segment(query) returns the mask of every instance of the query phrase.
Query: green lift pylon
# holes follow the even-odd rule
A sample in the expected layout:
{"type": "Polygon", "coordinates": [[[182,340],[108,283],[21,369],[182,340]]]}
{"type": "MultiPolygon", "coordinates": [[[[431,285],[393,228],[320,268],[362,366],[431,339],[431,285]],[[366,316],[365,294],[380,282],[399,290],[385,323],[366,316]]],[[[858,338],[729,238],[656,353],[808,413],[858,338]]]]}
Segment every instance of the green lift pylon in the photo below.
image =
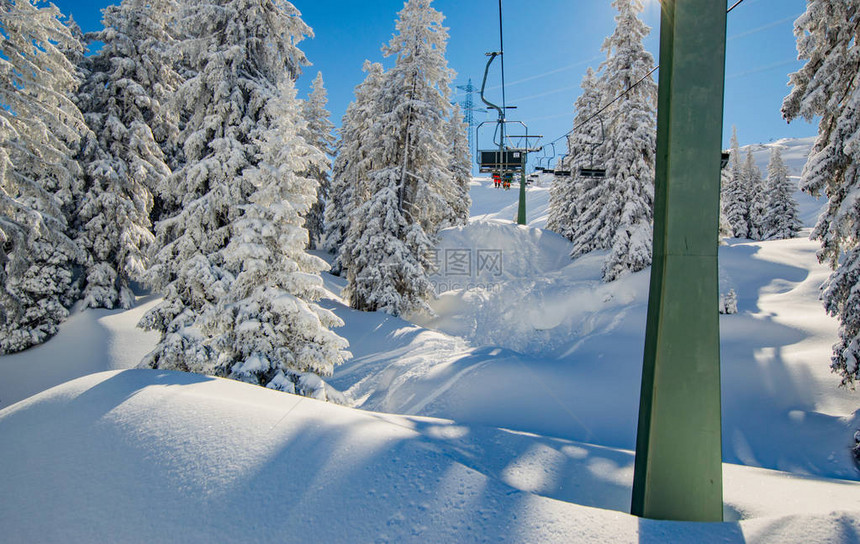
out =
{"type": "Polygon", "coordinates": [[[662,0],[654,225],[654,247],[636,451],[632,514],[649,518],[694,521],[722,521],[721,417],[717,247],[719,211],[720,160],[724,87],[726,12],[725,3],[711,0],[662,0]]]}
{"type": "Polygon", "coordinates": [[[522,160],[523,162],[522,168],[520,174],[520,182],[518,206],[517,224],[522,225],[527,225],[526,206],[526,178],[525,171],[526,167],[527,153],[524,152],[522,160]]]}

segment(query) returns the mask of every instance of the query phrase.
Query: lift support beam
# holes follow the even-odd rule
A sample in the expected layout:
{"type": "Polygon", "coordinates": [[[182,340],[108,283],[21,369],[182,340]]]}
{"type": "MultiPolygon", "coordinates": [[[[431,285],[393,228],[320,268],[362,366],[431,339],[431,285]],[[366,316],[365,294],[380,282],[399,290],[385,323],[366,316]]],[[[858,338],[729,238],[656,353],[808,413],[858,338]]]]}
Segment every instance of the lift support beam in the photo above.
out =
{"type": "Polygon", "coordinates": [[[632,514],[649,518],[694,521],[722,521],[721,412],[717,259],[723,98],[724,94],[726,3],[709,0],[662,0],[654,227],[654,246],[636,451],[632,514]]]}

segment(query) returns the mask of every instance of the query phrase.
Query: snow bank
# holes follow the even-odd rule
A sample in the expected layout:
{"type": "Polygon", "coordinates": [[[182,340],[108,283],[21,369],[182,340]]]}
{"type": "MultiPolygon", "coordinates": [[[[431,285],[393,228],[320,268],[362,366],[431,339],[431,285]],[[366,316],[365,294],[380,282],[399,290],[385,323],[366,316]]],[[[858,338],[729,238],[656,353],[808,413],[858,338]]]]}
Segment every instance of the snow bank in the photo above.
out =
{"type": "MultiPolygon", "coordinates": [[[[156,370],[131,370],[90,375],[50,390],[0,411],[0,462],[5,468],[0,474],[0,523],[5,541],[83,543],[106,540],[120,542],[490,542],[770,542],[857,541],[860,534],[860,486],[812,480],[800,482],[750,469],[727,471],[727,498],[738,488],[746,499],[786,492],[797,497],[784,509],[770,509],[763,518],[716,524],[683,523],[641,520],[623,513],[560,501],[539,493],[591,498],[597,504],[625,499],[630,454],[498,430],[474,429],[439,420],[390,416],[358,411],[227,380],[156,370]],[[840,503],[842,512],[827,510],[820,502],[840,503]]],[[[745,513],[742,500],[735,509],[729,501],[728,516],[745,513]]]]}
{"type": "Polygon", "coordinates": [[[527,354],[554,357],[570,352],[572,339],[582,340],[593,334],[615,334],[622,315],[632,312],[641,314],[647,302],[648,273],[633,274],[609,285],[601,281],[600,274],[604,252],[595,252],[574,261],[570,261],[571,244],[564,238],[549,231],[496,220],[472,222],[469,226],[443,230],[438,251],[439,273],[432,277],[440,297],[433,305],[437,317],[409,316],[418,324],[468,339],[473,345],[501,347],[527,354]]]}
{"type": "Polygon", "coordinates": [[[46,343],[31,348],[23,352],[0,357],[0,409],[51,387],[88,374],[108,370],[135,368],[143,357],[155,347],[160,334],[139,329],[135,326],[144,313],[161,301],[158,297],[139,297],[137,305],[129,310],[88,309],[81,311],[74,308],[68,320],[60,326],[58,334],[46,343]]]}

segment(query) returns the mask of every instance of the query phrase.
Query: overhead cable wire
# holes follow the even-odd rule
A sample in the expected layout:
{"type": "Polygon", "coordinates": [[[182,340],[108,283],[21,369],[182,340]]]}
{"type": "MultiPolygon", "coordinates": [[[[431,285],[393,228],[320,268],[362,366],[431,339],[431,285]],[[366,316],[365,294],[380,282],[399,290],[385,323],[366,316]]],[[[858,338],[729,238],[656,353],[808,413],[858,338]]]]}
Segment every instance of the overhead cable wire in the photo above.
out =
{"type": "Polygon", "coordinates": [[[745,0],[739,0],[727,10],[727,14],[731,12],[733,10],[745,0]]]}
{"type": "MultiPolygon", "coordinates": [[[[657,65],[641,78],[621,93],[595,113],[583,121],[573,127],[572,129],[550,143],[555,143],[566,137],[579,128],[580,128],[597,117],[612,105],[629,93],[646,79],[659,69],[659,65],[657,65]]],[[[739,0],[728,9],[727,10],[727,14],[744,2],[744,0],[739,0]]]]}

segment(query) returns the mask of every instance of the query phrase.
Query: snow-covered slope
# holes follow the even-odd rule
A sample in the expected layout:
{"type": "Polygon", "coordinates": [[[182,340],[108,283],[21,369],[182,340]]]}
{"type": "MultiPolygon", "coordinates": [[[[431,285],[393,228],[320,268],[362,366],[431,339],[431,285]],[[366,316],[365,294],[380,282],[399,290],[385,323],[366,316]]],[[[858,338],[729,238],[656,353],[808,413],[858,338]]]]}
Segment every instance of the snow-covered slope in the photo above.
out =
{"type": "MultiPolygon", "coordinates": [[[[493,221],[480,221],[444,232],[440,251],[471,251],[472,276],[443,268],[437,279],[439,286],[450,287],[433,306],[438,316],[412,319],[430,329],[379,314],[349,314],[348,323],[363,323],[360,334],[352,325],[343,330],[357,357],[336,371],[330,382],[363,409],[452,419],[458,422],[500,427],[630,450],[634,449],[649,277],[647,270],[608,284],[600,282],[601,253],[593,253],[571,263],[569,243],[550,232],[493,221]],[[501,251],[501,269],[477,271],[477,254],[481,248],[501,251]]],[[[828,372],[829,352],[838,326],[817,301],[817,289],[830,272],[815,259],[817,244],[805,238],[768,242],[733,241],[720,249],[723,290],[736,289],[740,313],[721,317],[725,462],[831,477],[859,479],[847,446],[854,429],[860,426],[856,393],[836,387],[838,380],[828,372]]]]}
{"type": "MultiPolygon", "coordinates": [[[[599,281],[601,253],[569,261],[569,242],[544,230],[548,186],[528,189],[529,226],[514,226],[518,192],[494,189],[486,179],[474,181],[472,224],[443,232],[438,254],[436,317],[409,316],[409,320],[347,309],[337,295],[344,280],[326,275],[330,299],[323,302],[347,323],[338,333],[349,339],[354,357],[328,380],[350,406],[337,406],[226,380],[161,371],[127,370],[154,344],[154,337],[133,328],[149,299],[133,310],[75,312],[51,342],[18,355],[0,357],[0,540],[4,542],[212,542],[824,542],[860,542],[860,475],[847,453],[853,430],[860,426],[857,393],[839,389],[827,366],[837,326],[817,302],[818,287],[829,272],[814,259],[817,244],[804,238],[769,242],[732,241],[720,250],[722,289],[734,288],[739,296],[739,314],[722,317],[724,478],[726,524],[695,524],[639,520],[624,513],[629,507],[648,276],[647,270],[608,285],[599,281]]],[[[786,140],[784,156],[796,176],[806,143],[786,140]]],[[[765,146],[755,156],[767,165],[765,146]]]]}
{"type": "Polygon", "coordinates": [[[604,507],[623,508],[628,499],[629,453],[501,430],[467,427],[446,421],[385,415],[345,408],[227,380],[163,371],[128,370],[95,374],[64,384],[0,412],[0,462],[0,521],[4,542],[316,542],[339,543],[368,542],[585,542],[819,542],[837,535],[845,543],[860,536],[860,484],[793,477],[767,471],[729,467],[726,471],[727,516],[757,516],[750,521],[703,524],[642,520],[604,507]]]}

